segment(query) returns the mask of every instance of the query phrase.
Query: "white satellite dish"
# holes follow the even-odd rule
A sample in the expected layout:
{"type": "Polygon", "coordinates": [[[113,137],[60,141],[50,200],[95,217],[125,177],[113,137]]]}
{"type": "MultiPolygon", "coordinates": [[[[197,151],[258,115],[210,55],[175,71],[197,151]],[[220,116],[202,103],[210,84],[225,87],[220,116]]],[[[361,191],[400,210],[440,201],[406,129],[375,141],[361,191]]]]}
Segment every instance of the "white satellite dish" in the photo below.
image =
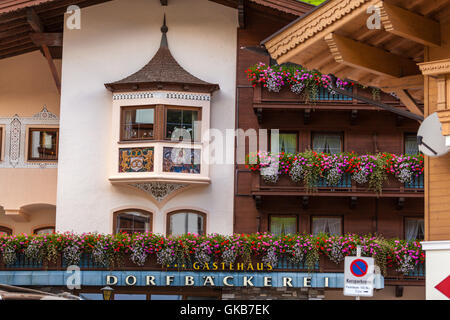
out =
{"type": "Polygon", "coordinates": [[[442,134],[442,127],[438,117],[437,113],[433,113],[424,120],[421,125],[418,131],[417,138],[418,146],[420,151],[424,154],[431,157],[439,157],[449,152],[450,148],[446,146],[445,138],[442,134]]]}

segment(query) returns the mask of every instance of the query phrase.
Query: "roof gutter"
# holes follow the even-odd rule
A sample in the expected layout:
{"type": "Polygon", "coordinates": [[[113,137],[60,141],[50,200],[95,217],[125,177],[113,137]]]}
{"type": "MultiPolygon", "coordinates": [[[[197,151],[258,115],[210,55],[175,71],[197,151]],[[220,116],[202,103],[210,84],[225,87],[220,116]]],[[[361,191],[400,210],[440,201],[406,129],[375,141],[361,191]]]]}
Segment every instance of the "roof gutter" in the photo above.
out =
{"type": "Polygon", "coordinates": [[[346,90],[338,88],[335,85],[336,81],[336,77],[331,76],[333,81],[330,85],[331,89],[336,92],[343,95],[366,103],[383,109],[399,115],[404,117],[418,121],[423,121],[424,117],[413,113],[409,111],[399,109],[383,103],[379,101],[374,100],[354,94],[346,90]]]}

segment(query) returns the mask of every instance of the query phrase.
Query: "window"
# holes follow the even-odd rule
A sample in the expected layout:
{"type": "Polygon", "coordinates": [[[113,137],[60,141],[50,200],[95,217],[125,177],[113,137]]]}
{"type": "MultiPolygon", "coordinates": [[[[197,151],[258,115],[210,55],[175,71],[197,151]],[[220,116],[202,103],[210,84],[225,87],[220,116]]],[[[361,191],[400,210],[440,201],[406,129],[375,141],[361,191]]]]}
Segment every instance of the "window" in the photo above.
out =
{"type": "Polygon", "coordinates": [[[171,107],[166,109],[166,139],[172,139],[172,135],[177,138],[182,137],[187,141],[187,134],[180,130],[185,130],[189,133],[191,140],[198,141],[200,140],[200,132],[196,126],[195,122],[200,120],[200,113],[199,109],[189,108],[173,108],[171,107]]]}
{"type": "Polygon", "coordinates": [[[11,229],[6,227],[0,226],[0,237],[3,236],[7,236],[12,235],[12,231],[11,229]]]}
{"type": "Polygon", "coordinates": [[[36,229],[35,229],[33,233],[37,235],[47,234],[51,234],[55,232],[55,227],[51,226],[46,226],[48,227],[43,227],[36,229]]]}
{"type": "Polygon", "coordinates": [[[295,153],[299,150],[297,149],[298,143],[298,135],[297,133],[293,133],[279,132],[278,146],[276,145],[276,141],[275,139],[271,139],[271,152],[276,153],[295,153]]]}
{"type": "Polygon", "coordinates": [[[415,134],[405,134],[404,139],[404,153],[414,155],[419,154],[419,151],[417,141],[417,135],[415,134]]]}
{"type": "Polygon", "coordinates": [[[340,217],[313,217],[312,220],[312,232],[315,236],[316,235],[320,233],[326,233],[331,234],[338,235],[342,234],[342,218],[340,217]]]}
{"type": "Polygon", "coordinates": [[[201,213],[193,212],[176,212],[168,215],[168,229],[167,231],[168,235],[175,235],[173,236],[181,235],[189,233],[193,233],[201,235],[205,234],[206,219],[205,215],[201,213]]]}
{"type": "Polygon", "coordinates": [[[127,210],[121,211],[115,214],[115,218],[114,229],[115,233],[138,233],[151,232],[151,213],[146,212],[142,210],[129,209],[131,210],[127,210]]]}
{"type": "Polygon", "coordinates": [[[147,300],[147,295],[145,294],[114,294],[114,300],[133,300],[131,301],[140,300],[147,300]]]}
{"type": "Polygon", "coordinates": [[[314,151],[319,152],[334,154],[342,152],[342,134],[315,133],[313,133],[312,138],[312,147],[314,151]]]}
{"type": "Polygon", "coordinates": [[[57,129],[41,128],[43,129],[29,129],[29,144],[28,158],[29,160],[50,161],[58,159],[58,148],[59,130],[57,129]]]}
{"type": "Polygon", "coordinates": [[[405,239],[409,241],[414,240],[424,240],[424,219],[422,218],[405,218],[405,239]]]}
{"type": "Polygon", "coordinates": [[[155,107],[126,107],[122,108],[122,112],[121,137],[122,140],[138,140],[153,139],[154,137],[155,111],[155,107]]]}
{"type": "Polygon", "coordinates": [[[160,294],[153,294],[150,296],[150,300],[182,300],[182,296],[180,295],[172,295],[166,294],[168,295],[160,294]]]}
{"type": "Polygon", "coordinates": [[[292,234],[297,233],[297,228],[298,224],[296,216],[270,216],[270,232],[274,234],[280,235],[285,234],[292,234]]]}

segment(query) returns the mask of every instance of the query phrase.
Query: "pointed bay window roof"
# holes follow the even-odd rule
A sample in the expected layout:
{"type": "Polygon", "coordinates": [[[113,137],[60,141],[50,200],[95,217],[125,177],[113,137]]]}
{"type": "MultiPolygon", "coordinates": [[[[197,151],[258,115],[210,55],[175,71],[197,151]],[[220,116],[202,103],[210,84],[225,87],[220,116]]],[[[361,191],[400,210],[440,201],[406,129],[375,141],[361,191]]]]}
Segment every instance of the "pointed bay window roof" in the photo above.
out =
{"type": "Polygon", "coordinates": [[[168,29],[164,16],[164,23],[161,29],[162,35],[160,48],[150,62],[137,72],[121,80],[111,83],[105,84],[106,88],[113,92],[141,90],[155,90],[184,91],[206,92],[211,93],[219,89],[219,85],[206,82],[194,76],[179,65],[172,55],[168,47],[167,34],[168,29]]]}

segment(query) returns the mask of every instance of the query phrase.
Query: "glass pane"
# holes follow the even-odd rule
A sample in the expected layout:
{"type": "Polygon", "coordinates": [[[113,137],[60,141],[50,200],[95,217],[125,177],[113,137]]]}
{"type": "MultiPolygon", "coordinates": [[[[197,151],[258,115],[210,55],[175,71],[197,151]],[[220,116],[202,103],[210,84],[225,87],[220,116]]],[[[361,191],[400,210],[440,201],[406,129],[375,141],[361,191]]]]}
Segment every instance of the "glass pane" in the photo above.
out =
{"type": "Polygon", "coordinates": [[[195,121],[199,121],[198,120],[199,111],[192,110],[176,109],[167,109],[166,138],[171,139],[178,139],[182,137],[186,140],[188,139],[188,136],[196,141],[200,140],[199,139],[199,131],[195,126],[195,121]],[[186,131],[179,131],[184,130],[186,131]]]}
{"type": "Polygon", "coordinates": [[[103,300],[103,294],[91,293],[80,293],[80,295],[79,295],[82,299],[89,300],[103,300]]]}
{"type": "Polygon", "coordinates": [[[289,153],[296,153],[297,151],[297,134],[295,133],[279,133],[279,141],[278,150],[276,150],[276,147],[274,142],[272,139],[271,151],[277,153],[282,153],[280,152],[289,153]]]}
{"type": "Polygon", "coordinates": [[[127,109],[123,111],[122,135],[124,139],[128,140],[139,139],[152,139],[154,134],[154,108],[142,108],[138,109],[127,109]]]}
{"type": "Polygon", "coordinates": [[[342,228],[341,223],[342,225],[342,219],[340,218],[318,218],[314,217],[312,221],[312,231],[314,235],[316,235],[320,233],[325,233],[339,235],[342,233],[342,228]]]}
{"type": "Polygon", "coordinates": [[[152,293],[150,300],[182,300],[182,296],[180,295],[153,295],[152,293]]]}
{"type": "Polygon", "coordinates": [[[203,216],[193,213],[178,213],[170,216],[170,235],[182,235],[188,233],[204,234],[203,225],[203,216]]]}
{"type": "Polygon", "coordinates": [[[122,232],[131,233],[140,232],[142,233],[150,231],[150,217],[142,213],[138,212],[128,212],[126,213],[122,213],[117,216],[117,228],[116,233],[124,233],[122,232]]]}
{"type": "Polygon", "coordinates": [[[419,151],[417,141],[417,136],[413,134],[407,134],[409,135],[405,135],[405,154],[409,154],[414,155],[419,154],[419,151]]]}
{"type": "Polygon", "coordinates": [[[114,294],[114,300],[147,300],[147,296],[144,294],[114,294]]]}
{"type": "Polygon", "coordinates": [[[409,241],[418,240],[423,240],[424,238],[424,219],[410,218],[406,218],[405,221],[405,239],[409,241]]]}
{"type": "Polygon", "coordinates": [[[55,229],[52,227],[48,228],[46,228],[37,230],[37,231],[34,233],[38,235],[43,234],[50,234],[54,233],[55,229]]]}
{"type": "Polygon", "coordinates": [[[271,222],[270,229],[272,233],[277,234],[293,234],[297,232],[297,218],[295,217],[278,217],[272,216],[270,220],[271,222]]]}
{"type": "Polygon", "coordinates": [[[332,154],[340,153],[342,150],[341,139],[341,135],[337,134],[314,134],[313,137],[313,150],[317,152],[320,152],[332,154]]]}
{"type": "Polygon", "coordinates": [[[57,131],[37,130],[30,130],[30,136],[31,160],[57,160],[57,131]]]}

